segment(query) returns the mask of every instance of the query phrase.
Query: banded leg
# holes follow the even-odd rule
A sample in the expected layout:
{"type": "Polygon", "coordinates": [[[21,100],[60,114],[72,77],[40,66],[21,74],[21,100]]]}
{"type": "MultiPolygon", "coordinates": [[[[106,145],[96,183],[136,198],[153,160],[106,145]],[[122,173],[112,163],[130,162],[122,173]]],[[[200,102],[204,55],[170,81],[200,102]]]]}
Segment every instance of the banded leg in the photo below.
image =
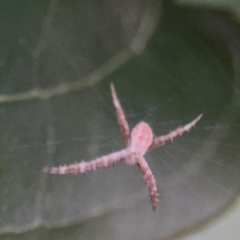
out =
{"type": "Polygon", "coordinates": [[[124,141],[126,147],[128,147],[130,143],[130,132],[128,124],[123,110],[117,96],[114,85],[112,82],[111,84],[110,84],[113,101],[114,106],[115,106],[118,123],[122,137],[124,141]]]}
{"type": "Polygon", "coordinates": [[[204,114],[200,114],[198,117],[191,122],[182,127],[179,127],[173,131],[166,135],[164,135],[154,138],[152,143],[149,149],[152,149],[165,145],[166,142],[173,141],[174,138],[178,136],[181,136],[184,132],[188,131],[187,132],[200,120],[203,115],[204,114]]]}
{"type": "Polygon", "coordinates": [[[107,155],[97,158],[94,160],[88,162],[84,162],[73,164],[67,166],[51,167],[45,167],[41,170],[45,173],[56,174],[74,174],[83,173],[88,171],[95,170],[98,168],[108,167],[108,166],[117,162],[122,159],[124,159],[129,156],[130,156],[131,153],[129,149],[123,149],[123,150],[107,155]]]}
{"type": "Polygon", "coordinates": [[[139,168],[141,173],[142,173],[143,178],[148,189],[150,198],[152,203],[152,209],[155,211],[158,203],[158,193],[156,183],[156,181],[152,172],[143,156],[139,156],[138,163],[139,168]]]}

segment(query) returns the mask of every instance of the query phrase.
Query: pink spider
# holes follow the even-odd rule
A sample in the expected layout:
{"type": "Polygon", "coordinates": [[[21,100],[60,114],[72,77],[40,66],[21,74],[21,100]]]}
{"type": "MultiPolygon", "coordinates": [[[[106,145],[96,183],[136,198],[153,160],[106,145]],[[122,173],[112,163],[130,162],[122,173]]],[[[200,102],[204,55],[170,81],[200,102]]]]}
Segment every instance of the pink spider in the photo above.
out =
{"type": "Polygon", "coordinates": [[[138,123],[133,129],[130,136],[130,132],[128,124],[126,120],[124,112],[121,106],[119,101],[113,84],[111,84],[111,91],[118,121],[118,123],[122,137],[125,143],[126,148],[122,150],[100,157],[88,162],[84,162],[73,164],[67,166],[51,167],[44,167],[42,171],[45,173],[56,174],[74,174],[83,173],[87,171],[95,170],[98,168],[106,167],[119,161],[123,158],[127,164],[132,165],[137,164],[140,171],[147,186],[152,204],[153,211],[157,208],[158,200],[158,195],[156,183],[154,176],[145,159],[144,154],[149,150],[162,146],[167,142],[172,141],[174,137],[181,136],[184,132],[188,131],[199,121],[202,116],[202,114],[197,117],[196,119],[182,127],[180,127],[166,135],[159,136],[154,138],[152,131],[150,127],[147,123],[143,122],[138,123]]]}

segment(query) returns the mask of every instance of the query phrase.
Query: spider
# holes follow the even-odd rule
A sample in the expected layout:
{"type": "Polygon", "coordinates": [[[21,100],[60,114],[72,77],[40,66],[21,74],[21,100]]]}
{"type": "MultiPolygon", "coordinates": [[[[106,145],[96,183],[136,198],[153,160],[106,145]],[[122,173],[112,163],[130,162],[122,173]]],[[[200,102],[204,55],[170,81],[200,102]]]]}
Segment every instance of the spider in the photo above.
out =
{"type": "Polygon", "coordinates": [[[87,162],[83,162],[72,164],[67,166],[51,167],[44,167],[42,171],[45,173],[56,174],[73,174],[84,173],[88,171],[95,170],[99,168],[107,167],[123,159],[124,159],[127,164],[132,165],[136,164],[138,167],[141,173],[149,192],[150,199],[152,203],[152,209],[155,211],[158,203],[158,194],[156,182],[155,178],[144,157],[144,154],[149,150],[162,146],[166,143],[173,140],[176,137],[180,135],[181,136],[184,132],[188,131],[199,121],[202,116],[202,113],[195,119],[191,122],[170,132],[169,134],[157,137],[153,137],[153,133],[151,128],[147,123],[142,121],[135,126],[131,132],[131,133],[123,110],[121,106],[116,93],[115,88],[113,83],[110,84],[113,102],[116,112],[118,123],[123,140],[125,144],[125,148],[121,150],[95,159],[87,162]]]}

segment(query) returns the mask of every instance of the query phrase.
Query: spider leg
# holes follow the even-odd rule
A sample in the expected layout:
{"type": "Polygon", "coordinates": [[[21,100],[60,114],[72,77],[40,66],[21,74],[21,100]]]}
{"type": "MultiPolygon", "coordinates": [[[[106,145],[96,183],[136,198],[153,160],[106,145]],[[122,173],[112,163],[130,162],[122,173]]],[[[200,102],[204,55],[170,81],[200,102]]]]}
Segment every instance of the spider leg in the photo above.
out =
{"type": "Polygon", "coordinates": [[[124,141],[126,147],[128,147],[130,143],[130,132],[128,124],[123,110],[117,96],[115,88],[113,83],[110,84],[112,97],[113,98],[113,102],[114,106],[115,106],[118,123],[122,137],[124,141]]]}
{"type": "MultiPolygon", "coordinates": [[[[140,171],[147,186],[152,204],[153,211],[154,209],[155,211],[158,201],[158,196],[155,178],[150,169],[146,161],[143,157],[140,157],[138,162],[137,160],[137,165],[140,171]]],[[[113,83],[111,83],[110,88],[111,86],[111,91],[113,99],[114,106],[115,106],[118,123],[122,137],[124,141],[126,147],[129,147],[130,143],[130,132],[128,124],[126,120],[124,112],[121,106],[116,93],[115,88],[113,83]]],[[[126,162],[131,162],[129,161],[128,161],[126,157],[126,162]]]]}
{"type": "Polygon", "coordinates": [[[200,114],[198,117],[191,122],[187,124],[182,127],[178,127],[178,128],[166,135],[164,135],[154,138],[152,143],[150,147],[148,148],[151,149],[155,148],[165,145],[165,143],[169,141],[173,141],[174,138],[178,136],[181,136],[184,132],[188,131],[200,120],[203,115],[204,114],[200,114]]]}
{"type": "Polygon", "coordinates": [[[152,204],[153,211],[154,209],[155,211],[158,203],[158,195],[159,195],[157,190],[156,181],[152,172],[143,156],[138,156],[138,164],[140,171],[142,174],[144,180],[147,186],[149,193],[149,194],[152,204]]]}
{"type": "Polygon", "coordinates": [[[117,152],[111,153],[111,154],[100,157],[88,162],[84,162],[73,164],[67,166],[51,167],[45,167],[41,170],[45,173],[56,174],[76,174],[83,173],[88,171],[95,170],[99,168],[108,167],[108,166],[113,164],[124,158],[124,159],[129,156],[131,155],[131,153],[129,149],[124,149],[117,152]]]}

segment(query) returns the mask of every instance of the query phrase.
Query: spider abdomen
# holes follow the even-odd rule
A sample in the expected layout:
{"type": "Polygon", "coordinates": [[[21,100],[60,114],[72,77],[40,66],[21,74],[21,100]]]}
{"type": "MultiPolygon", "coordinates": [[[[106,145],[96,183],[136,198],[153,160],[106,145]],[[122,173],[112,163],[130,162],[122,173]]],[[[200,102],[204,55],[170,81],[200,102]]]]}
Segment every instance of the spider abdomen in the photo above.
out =
{"type": "Polygon", "coordinates": [[[139,153],[143,156],[148,149],[151,144],[153,139],[153,135],[152,131],[150,127],[147,123],[143,122],[141,122],[135,127],[134,127],[131,133],[131,140],[130,147],[132,152],[139,153]]]}

